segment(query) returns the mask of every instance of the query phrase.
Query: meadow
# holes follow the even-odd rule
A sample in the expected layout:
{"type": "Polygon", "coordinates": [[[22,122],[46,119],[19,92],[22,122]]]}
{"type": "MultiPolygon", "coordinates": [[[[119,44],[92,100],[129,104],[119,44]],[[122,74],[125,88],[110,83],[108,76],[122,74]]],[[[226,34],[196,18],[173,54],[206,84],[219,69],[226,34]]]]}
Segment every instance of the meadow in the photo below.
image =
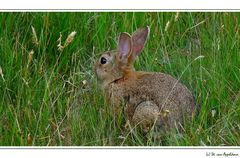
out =
{"type": "Polygon", "coordinates": [[[106,12],[58,13],[21,13],[0,13],[0,146],[62,146],[66,145],[77,146],[203,146],[240,146],[240,13],[193,13],[189,12],[171,13],[137,13],[131,12],[125,13],[121,12],[111,13],[106,12]],[[200,113],[192,121],[187,123],[182,132],[165,133],[160,140],[155,138],[154,131],[144,134],[134,129],[127,132],[124,127],[125,120],[123,116],[116,124],[111,117],[108,106],[105,102],[99,85],[93,72],[92,66],[94,62],[101,53],[107,50],[115,49],[118,37],[121,32],[132,32],[142,26],[149,26],[151,31],[145,48],[135,64],[137,70],[164,72],[177,78],[191,90],[200,106],[200,113]]]}

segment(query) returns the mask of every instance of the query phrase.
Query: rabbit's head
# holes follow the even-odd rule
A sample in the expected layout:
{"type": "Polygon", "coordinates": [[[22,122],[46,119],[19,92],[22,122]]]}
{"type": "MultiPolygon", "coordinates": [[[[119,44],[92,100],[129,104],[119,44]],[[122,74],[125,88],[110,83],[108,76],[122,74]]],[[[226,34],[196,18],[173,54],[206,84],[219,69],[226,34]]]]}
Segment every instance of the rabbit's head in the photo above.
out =
{"type": "Polygon", "coordinates": [[[119,37],[118,43],[117,50],[105,52],[100,57],[95,63],[94,68],[97,78],[102,82],[103,86],[122,78],[127,74],[135,73],[134,72],[134,70],[133,63],[135,59],[140,53],[143,48],[149,33],[149,27],[144,27],[136,30],[132,35],[132,36],[127,33],[121,33],[119,37]]]}

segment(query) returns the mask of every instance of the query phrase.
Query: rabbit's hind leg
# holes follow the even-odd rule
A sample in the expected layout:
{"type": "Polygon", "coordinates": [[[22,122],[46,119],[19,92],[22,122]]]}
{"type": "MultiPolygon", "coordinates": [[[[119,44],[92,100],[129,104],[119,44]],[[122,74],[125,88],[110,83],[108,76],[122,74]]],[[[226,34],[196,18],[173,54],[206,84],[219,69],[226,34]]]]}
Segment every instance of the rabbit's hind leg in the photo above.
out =
{"type": "Polygon", "coordinates": [[[159,113],[159,108],[154,102],[150,101],[145,101],[141,103],[136,107],[134,114],[132,118],[132,123],[135,125],[140,127],[144,132],[148,132],[154,125],[157,119],[158,119],[159,113]]]}

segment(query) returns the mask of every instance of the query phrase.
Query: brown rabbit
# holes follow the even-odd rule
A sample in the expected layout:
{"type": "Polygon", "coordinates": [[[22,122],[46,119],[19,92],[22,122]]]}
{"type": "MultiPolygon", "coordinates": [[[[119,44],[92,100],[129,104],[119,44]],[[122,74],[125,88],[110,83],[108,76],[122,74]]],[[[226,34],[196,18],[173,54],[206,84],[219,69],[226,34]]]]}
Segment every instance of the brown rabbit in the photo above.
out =
{"type": "Polygon", "coordinates": [[[135,71],[133,64],[134,61],[144,47],[144,45],[149,33],[149,27],[143,27],[135,31],[131,36],[127,33],[121,33],[119,38],[117,50],[104,52],[94,66],[95,72],[97,77],[100,82],[105,93],[105,99],[111,106],[113,110],[113,114],[116,116],[121,113],[121,109],[124,108],[124,113],[127,120],[129,120],[130,124],[139,125],[144,131],[148,131],[153,126],[167,129],[178,126],[182,122],[184,117],[190,119],[193,115],[197,107],[192,94],[187,88],[176,79],[167,74],[150,72],[135,71]]]}

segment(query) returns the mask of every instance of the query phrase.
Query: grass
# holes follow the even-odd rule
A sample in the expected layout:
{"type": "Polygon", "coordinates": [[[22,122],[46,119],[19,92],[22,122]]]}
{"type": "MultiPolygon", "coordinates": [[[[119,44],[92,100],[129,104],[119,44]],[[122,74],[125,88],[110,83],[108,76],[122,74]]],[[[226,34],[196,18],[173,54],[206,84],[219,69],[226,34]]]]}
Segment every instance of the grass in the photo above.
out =
{"type": "Polygon", "coordinates": [[[102,13],[0,13],[0,68],[0,125],[0,146],[20,146],[34,145],[38,146],[59,145],[103,146],[107,145],[140,146],[144,145],[199,146],[205,145],[210,146],[228,145],[233,146],[240,145],[240,30],[240,13],[234,13],[120,13],[102,13]],[[117,123],[113,122],[103,98],[103,96],[92,70],[92,64],[98,55],[102,52],[116,47],[116,41],[120,32],[133,32],[137,27],[149,25],[151,32],[145,49],[135,64],[137,70],[164,72],[180,79],[193,93],[197,101],[201,106],[200,114],[184,127],[183,133],[165,133],[161,140],[155,139],[153,131],[145,135],[134,130],[128,134],[124,129],[124,116],[117,123]],[[73,41],[61,51],[58,50],[60,32],[62,33],[62,45],[72,31],[78,32],[73,41]],[[37,36],[33,35],[32,26],[35,30],[37,36]],[[205,57],[194,61],[193,60],[200,56],[205,57]]]}

